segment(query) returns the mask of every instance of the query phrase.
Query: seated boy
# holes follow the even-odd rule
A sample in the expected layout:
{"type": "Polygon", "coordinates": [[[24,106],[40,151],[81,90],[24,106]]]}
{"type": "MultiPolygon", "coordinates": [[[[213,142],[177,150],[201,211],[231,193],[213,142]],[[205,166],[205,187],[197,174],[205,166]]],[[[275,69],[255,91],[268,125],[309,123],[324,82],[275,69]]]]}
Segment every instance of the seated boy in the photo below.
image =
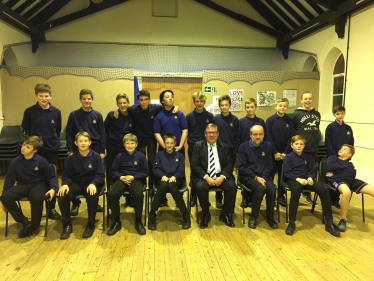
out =
{"type": "Polygon", "coordinates": [[[92,236],[95,228],[95,219],[98,202],[98,198],[104,183],[104,169],[101,157],[98,153],[90,149],[91,141],[90,135],[86,132],[82,131],[76,134],[74,143],[78,147],[78,151],[75,152],[68,158],[65,170],[62,177],[62,185],[58,192],[58,201],[62,217],[63,229],[59,239],[65,239],[69,238],[72,231],[72,225],[70,209],[70,203],[78,195],[83,194],[86,198],[88,213],[88,222],[82,236],[84,238],[88,238],[92,236]]]}
{"type": "Polygon", "coordinates": [[[115,235],[122,227],[120,219],[120,207],[119,200],[125,191],[129,191],[132,197],[135,211],[135,228],[139,235],[143,235],[147,232],[141,220],[143,205],[143,186],[145,185],[148,174],[148,163],[145,155],[138,151],[136,149],[138,142],[137,137],[133,134],[129,133],[124,136],[123,141],[126,151],[118,154],[113,162],[112,171],[112,175],[114,183],[110,188],[108,195],[109,206],[111,206],[113,222],[107,234],[108,235],[115,235]]]}
{"type": "Polygon", "coordinates": [[[18,238],[24,238],[30,236],[33,232],[39,228],[41,220],[43,207],[43,202],[47,196],[50,200],[54,197],[57,186],[57,179],[46,159],[35,153],[43,144],[42,139],[38,136],[30,136],[25,138],[21,150],[21,155],[12,160],[8,168],[1,198],[3,205],[3,210],[10,213],[16,222],[20,223],[24,226],[18,233],[18,238]],[[24,197],[28,197],[31,205],[31,222],[24,216],[21,209],[17,206],[16,202],[24,197]]]}
{"type": "Polygon", "coordinates": [[[338,229],[342,232],[346,231],[347,216],[349,204],[351,196],[351,191],[358,193],[356,194],[362,193],[367,194],[374,197],[374,187],[369,185],[361,180],[355,178],[356,176],[356,170],[353,165],[350,161],[355,153],[355,149],[352,145],[344,144],[338,152],[338,156],[332,155],[328,157],[327,162],[327,172],[326,176],[329,183],[337,190],[342,194],[341,204],[341,218],[338,224],[338,229]]]}
{"type": "Polygon", "coordinates": [[[287,235],[292,235],[295,231],[296,227],[295,223],[300,197],[305,187],[316,192],[320,196],[323,212],[326,219],[326,223],[325,230],[334,236],[341,236],[337,226],[333,222],[332,209],[328,189],[318,182],[314,181],[316,177],[316,169],[315,162],[312,156],[303,152],[306,141],[304,137],[300,135],[296,135],[291,138],[291,147],[293,151],[285,156],[283,163],[284,167],[284,173],[285,179],[291,192],[289,211],[289,224],[285,231],[287,235]]]}
{"type": "Polygon", "coordinates": [[[190,214],[183,199],[183,196],[179,190],[185,180],[185,163],[183,155],[179,152],[175,151],[176,139],[175,135],[171,134],[165,134],[164,137],[165,150],[159,151],[156,155],[153,167],[153,171],[155,178],[155,182],[157,186],[157,191],[154,197],[149,215],[148,225],[148,229],[152,230],[156,230],[156,212],[160,206],[167,192],[170,192],[173,197],[183,216],[183,221],[182,228],[187,229],[191,227],[190,214]]]}

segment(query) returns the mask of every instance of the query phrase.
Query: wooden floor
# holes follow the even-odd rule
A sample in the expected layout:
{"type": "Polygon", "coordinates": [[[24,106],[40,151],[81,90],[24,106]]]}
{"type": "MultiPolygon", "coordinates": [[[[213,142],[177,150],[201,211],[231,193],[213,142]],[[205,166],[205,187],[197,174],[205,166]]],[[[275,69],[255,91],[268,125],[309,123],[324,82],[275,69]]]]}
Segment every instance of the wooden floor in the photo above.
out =
{"type": "MultiPolygon", "coordinates": [[[[162,207],[158,214],[157,231],[148,231],[146,235],[139,237],[134,228],[134,218],[132,209],[123,205],[121,209],[123,229],[114,236],[109,237],[102,230],[102,214],[97,215],[97,227],[92,238],[86,239],[81,238],[86,222],[87,213],[85,203],[81,205],[79,216],[73,219],[74,232],[68,240],[59,240],[62,225],[60,221],[50,221],[48,238],[44,238],[44,232],[42,226],[39,233],[24,239],[19,239],[16,234],[20,229],[10,217],[9,237],[4,238],[5,214],[0,212],[0,266],[1,280],[161,280],[211,280],[346,280],[374,280],[374,269],[372,265],[374,250],[374,199],[365,195],[366,222],[362,223],[361,210],[361,196],[354,195],[352,199],[347,231],[339,238],[335,238],[326,232],[321,222],[321,206],[318,201],[315,214],[310,213],[310,205],[301,205],[298,213],[297,232],[292,236],[286,236],[285,231],[286,226],[284,208],[281,208],[281,222],[278,230],[271,230],[264,219],[264,211],[259,216],[257,229],[253,230],[242,224],[240,191],[238,191],[235,212],[235,228],[229,228],[218,220],[219,211],[213,203],[211,208],[212,220],[207,229],[201,230],[196,223],[195,209],[192,210],[192,227],[188,230],[181,230],[181,213],[175,209],[174,201],[168,195],[170,207],[162,207]]],[[[29,216],[29,204],[25,201],[22,205],[26,215],[29,216]]],[[[338,209],[333,208],[335,222],[339,219],[338,209]]],[[[214,203],[214,194],[210,194],[210,201],[214,203]]],[[[4,176],[0,176],[0,185],[3,185],[4,176]]]]}

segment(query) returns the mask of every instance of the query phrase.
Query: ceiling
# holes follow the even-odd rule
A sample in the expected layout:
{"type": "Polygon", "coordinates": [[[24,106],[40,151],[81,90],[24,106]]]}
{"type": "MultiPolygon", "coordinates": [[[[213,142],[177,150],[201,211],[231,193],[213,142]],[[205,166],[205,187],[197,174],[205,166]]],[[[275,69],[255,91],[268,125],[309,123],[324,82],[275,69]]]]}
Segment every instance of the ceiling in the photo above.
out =
{"type": "MultiPolygon", "coordinates": [[[[222,14],[276,38],[278,48],[282,50],[284,58],[288,58],[288,48],[291,43],[329,25],[334,25],[338,37],[343,38],[347,19],[349,15],[374,3],[374,0],[257,0],[193,0],[221,14],[222,14]]],[[[44,32],[75,20],[129,1],[128,0],[24,0],[0,0],[0,19],[29,35],[33,45],[33,53],[37,50],[39,42],[46,41],[44,32]]]]}

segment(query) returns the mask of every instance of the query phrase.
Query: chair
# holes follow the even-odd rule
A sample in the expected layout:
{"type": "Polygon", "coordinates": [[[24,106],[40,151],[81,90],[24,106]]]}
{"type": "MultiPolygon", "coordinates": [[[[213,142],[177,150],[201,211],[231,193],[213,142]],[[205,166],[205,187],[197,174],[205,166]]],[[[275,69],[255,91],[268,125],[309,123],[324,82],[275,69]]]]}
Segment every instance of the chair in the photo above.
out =
{"type": "Polygon", "coordinates": [[[7,165],[7,161],[11,160],[19,155],[20,149],[20,145],[22,141],[23,137],[22,133],[22,129],[20,125],[15,125],[17,126],[3,126],[3,127],[0,134],[0,160],[4,161],[4,167],[6,172],[7,165]]]}
{"type": "MultiPolygon", "coordinates": [[[[47,206],[46,213],[46,217],[45,230],[44,237],[47,237],[48,228],[48,224],[49,202],[50,202],[49,197],[46,196],[44,200],[45,201],[47,206]]],[[[57,173],[56,166],[53,164],[49,164],[51,168],[54,175],[56,175],[56,186],[58,186],[57,173]]],[[[8,220],[9,214],[10,213],[6,212],[6,216],[5,233],[5,237],[9,236],[8,235],[8,220]]],[[[22,210],[21,206],[20,201],[29,201],[28,197],[24,197],[17,201],[18,207],[22,210]]]]}
{"type": "MultiPolygon", "coordinates": [[[[147,188],[147,184],[145,183],[143,187],[143,193],[145,193],[145,198],[144,202],[145,206],[144,223],[144,225],[146,225],[147,219],[147,215],[149,211],[148,208],[148,200],[149,195],[148,194],[149,190],[147,188]]],[[[107,207],[107,225],[109,228],[109,224],[110,216],[109,211],[110,207],[108,202],[107,207]]],[[[129,191],[124,191],[123,196],[126,196],[131,195],[129,191]]],[[[111,186],[110,185],[108,192],[107,193],[111,192],[110,191],[111,186]]],[[[105,204],[103,207],[105,213],[105,204]]],[[[105,228],[104,229],[105,231],[105,228]]]]}
{"type": "MultiPolygon", "coordinates": [[[[282,166],[280,178],[280,184],[285,190],[286,207],[286,223],[290,222],[289,221],[289,212],[288,207],[289,209],[288,202],[288,195],[287,191],[290,191],[287,184],[284,180],[283,164],[282,166]]],[[[313,214],[315,207],[318,197],[318,194],[314,192],[314,196],[311,211],[313,214]]],[[[303,191],[311,192],[311,189],[306,188],[305,187],[303,191]]],[[[279,202],[277,199],[277,208],[279,211],[279,202]]],[[[322,221],[324,224],[324,217],[322,212],[322,221]]]]}
{"type": "MultiPolygon", "coordinates": [[[[239,181],[239,177],[238,176],[238,180],[237,184],[242,191],[242,202],[244,199],[244,195],[243,191],[251,192],[252,194],[252,190],[247,187],[239,181]]],[[[278,224],[280,221],[279,205],[277,202],[276,209],[276,210],[278,214],[278,224]]],[[[243,224],[245,224],[245,210],[244,205],[242,208],[243,224]]],[[[277,192],[275,193],[278,194],[278,190],[277,185],[274,184],[277,192]]],[[[276,198],[278,198],[278,195],[276,195],[276,198]]]]}
{"type": "Polygon", "coordinates": [[[60,148],[58,152],[59,169],[60,168],[62,168],[62,171],[64,168],[65,160],[68,159],[68,150],[66,144],[66,126],[62,132],[61,131],[60,138],[60,148]]]}
{"type": "MultiPolygon", "coordinates": [[[[326,161],[322,161],[320,162],[319,171],[319,181],[323,184],[328,188],[335,191],[335,189],[331,187],[331,186],[328,182],[326,177],[327,169],[327,163],[326,161]]],[[[362,216],[363,222],[365,222],[365,218],[364,199],[364,195],[362,192],[361,194],[362,200],[361,198],[362,204],[362,216]]],[[[353,193],[351,190],[351,195],[350,200],[351,200],[353,193]]],[[[314,209],[312,206],[312,211],[313,213],[314,209]]]]}

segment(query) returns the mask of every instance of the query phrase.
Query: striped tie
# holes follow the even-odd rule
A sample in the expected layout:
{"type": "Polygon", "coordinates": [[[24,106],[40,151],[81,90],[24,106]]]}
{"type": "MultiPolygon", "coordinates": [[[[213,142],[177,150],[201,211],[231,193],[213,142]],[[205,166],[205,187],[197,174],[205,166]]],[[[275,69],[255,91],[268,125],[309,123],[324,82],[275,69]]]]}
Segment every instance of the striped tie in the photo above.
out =
{"type": "Polygon", "coordinates": [[[208,146],[210,147],[209,152],[209,160],[210,176],[211,178],[215,178],[216,175],[215,164],[214,156],[213,152],[212,145],[208,146]]]}

